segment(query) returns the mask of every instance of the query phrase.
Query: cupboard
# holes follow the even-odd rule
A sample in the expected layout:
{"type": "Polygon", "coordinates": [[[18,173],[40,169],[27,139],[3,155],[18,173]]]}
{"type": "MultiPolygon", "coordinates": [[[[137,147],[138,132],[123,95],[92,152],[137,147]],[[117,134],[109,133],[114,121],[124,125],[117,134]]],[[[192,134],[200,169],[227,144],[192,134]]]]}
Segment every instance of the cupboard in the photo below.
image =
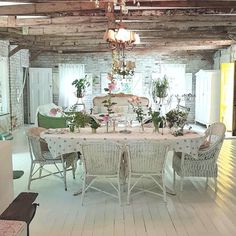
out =
{"type": "Polygon", "coordinates": [[[200,71],[196,73],[196,87],[195,110],[195,122],[198,122],[207,126],[215,122],[219,121],[220,115],[220,71],[218,70],[200,70],[200,71]]]}

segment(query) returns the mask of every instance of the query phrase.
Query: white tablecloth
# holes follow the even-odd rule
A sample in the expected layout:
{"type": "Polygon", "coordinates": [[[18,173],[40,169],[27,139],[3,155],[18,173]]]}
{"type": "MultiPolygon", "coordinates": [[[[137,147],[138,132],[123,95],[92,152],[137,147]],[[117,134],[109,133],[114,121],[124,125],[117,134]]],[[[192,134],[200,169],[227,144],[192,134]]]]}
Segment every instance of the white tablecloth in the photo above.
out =
{"type": "Polygon", "coordinates": [[[104,128],[99,128],[95,134],[91,133],[91,128],[85,128],[76,133],[71,133],[67,130],[56,129],[56,130],[49,134],[45,132],[41,133],[41,138],[45,139],[48,144],[49,149],[53,157],[55,158],[62,154],[80,151],[80,143],[83,139],[96,140],[106,139],[115,140],[121,142],[125,144],[126,140],[140,140],[144,139],[153,140],[157,140],[161,142],[163,140],[167,140],[170,144],[170,148],[175,151],[182,152],[189,154],[196,157],[199,147],[204,141],[204,133],[199,133],[186,131],[184,135],[176,137],[172,135],[168,129],[164,129],[164,134],[154,133],[152,128],[145,128],[144,132],[140,132],[138,128],[132,128],[129,130],[133,131],[129,134],[125,134],[117,132],[113,133],[113,132],[106,133],[104,128]]]}
{"type": "Polygon", "coordinates": [[[0,235],[5,236],[27,236],[27,227],[26,223],[22,221],[6,220],[0,220],[0,235]]]}

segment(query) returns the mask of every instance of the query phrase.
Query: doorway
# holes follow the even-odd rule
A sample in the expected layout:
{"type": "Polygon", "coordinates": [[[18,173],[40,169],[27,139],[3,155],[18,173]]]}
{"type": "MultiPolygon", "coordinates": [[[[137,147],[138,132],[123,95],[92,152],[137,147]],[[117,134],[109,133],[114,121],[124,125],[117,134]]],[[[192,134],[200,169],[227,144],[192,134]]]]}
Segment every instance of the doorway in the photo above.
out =
{"type": "Polygon", "coordinates": [[[236,135],[236,126],[234,121],[236,116],[235,117],[236,111],[236,103],[234,102],[235,98],[234,79],[235,64],[233,63],[222,63],[221,66],[221,79],[220,106],[220,121],[222,122],[226,125],[226,129],[228,132],[232,132],[232,135],[236,135]]]}

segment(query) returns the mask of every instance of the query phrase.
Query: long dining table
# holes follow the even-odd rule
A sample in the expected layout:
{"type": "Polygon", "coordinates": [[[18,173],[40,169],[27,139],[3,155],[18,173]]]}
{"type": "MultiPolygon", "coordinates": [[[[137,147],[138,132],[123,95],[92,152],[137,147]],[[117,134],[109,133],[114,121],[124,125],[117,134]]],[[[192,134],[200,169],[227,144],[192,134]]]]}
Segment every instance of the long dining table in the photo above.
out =
{"type": "Polygon", "coordinates": [[[69,129],[49,129],[41,133],[41,137],[48,143],[48,147],[53,157],[57,157],[64,154],[74,152],[80,151],[80,147],[81,141],[85,139],[90,140],[98,140],[107,139],[117,141],[125,144],[127,140],[156,140],[160,142],[164,141],[169,143],[170,149],[177,152],[183,152],[191,155],[196,158],[200,145],[203,143],[205,135],[194,131],[185,130],[183,136],[176,136],[172,135],[169,129],[163,129],[161,133],[153,132],[153,128],[145,128],[144,132],[140,132],[140,128],[130,128],[131,133],[125,132],[118,132],[122,130],[121,129],[114,132],[111,131],[107,133],[104,126],[101,128],[97,129],[97,133],[92,133],[91,128],[81,128],[79,132],[69,132],[69,129]]]}
{"type": "MultiPolygon", "coordinates": [[[[84,139],[89,140],[104,140],[104,139],[117,141],[125,145],[128,140],[155,140],[159,142],[165,141],[169,143],[169,151],[183,152],[197,158],[199,147],[203,143],[205,138],[205,134],[193,131],[185,130],[183,136],[175,136],[171,133],[169,129],[162,129],[160,133],[153,132],[153,128],[149,128],[145,127],[144,132],[140,132],[140,128],[130,128],[128,132],[122,132],[122,128],[116,130],[115,132],[111,131],[107,133],[105,127],[100,127],[102,128],[97,129],[97,133],[92,133],[91,128],[83,128],[76,132],[70,132],[69,129],[49,129],[41,133],[40,136],[42,138],[47,142],[49,150],[54,158],[67,153],[75,152],[79,152],[81,148],[81,143],[84,139]]],[[[124,153],[124,160],[121,171],[123,178],[123,183],[125,183],[125,179],[127,175],[127,165],[126,158],[124,153]]],[[[175,192],[172,188],[167,186],[167,193],[175,195],[175,192]]],[[[73,194],[77,195],[81,193],[81,190],[73,194]]]]}

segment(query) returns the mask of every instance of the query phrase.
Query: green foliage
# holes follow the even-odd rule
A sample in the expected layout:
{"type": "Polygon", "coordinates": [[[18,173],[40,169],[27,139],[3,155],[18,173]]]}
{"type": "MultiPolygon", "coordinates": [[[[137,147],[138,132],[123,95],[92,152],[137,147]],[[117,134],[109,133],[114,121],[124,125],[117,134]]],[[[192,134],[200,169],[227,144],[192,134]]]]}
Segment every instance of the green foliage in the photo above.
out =
{"type": "Polygon", "coordinates": [[[155,128],[156,129],[154,130],[159,132],[159,126],[161,123],[162,122],[165,120],[165,117],[161,116],[159,111],[152,111],[151,106],[149,109],[148,115],[150,115],[152,119],[153,124],[155,128]]]}
{"type": "Polygon", "coordinates": [[[167,121],[170,128],[175,127],[183,128],[187,121],[187,119],[188,113],[187,113],[183,111],[181,111],[177,109],[172,109],[174,110],[170,110],[166,115],[166,121],[167,121]]]}
{"type": "Polygon", "coordinates": [[[131,108],[132,106],[133,112],[137,113],[136,114],[136,118],[139,123],[142,123],[144,118],[145,114],[142,107],[141,103],[137,103],[135,106],[134,104],[130,102],[131,108]]]}
{"type": "Polygon", "coordinates": [[[77,79],[72,82],[72,86],[73,85],[76,87],[77,91],[77,97],[79,98],[83,97],[85,92],[86,88],[90,86],[90,84],[87,80],[87,75],[85,75],[85,77],[78,80],[79,79],[77,79]]]}
{"type": "Polygon", "coordinates": [[[69,125],[74,125],[79,128],[82,127],[84,127],[90,123],[90,116],[84,112],[79,112],[75,111],[75,109],[76,105],[73,105],[69,110],[69,112],[65,112],[65,115],[67,119],[69,125]]]}
{"type": "Polygon", "coordinates": [[[89,123],[91,128],[96,129],[100,127],[101,126],[99,122],[97,121],[92,117],[90,117],[90,119],[89,123]]]}
{"type": "Polygon", "coordinates": [[[167,95],[167,90],[169,86],[168,80],[167,79],[165,75],[163,78],[164,79],[158,79],[157,81],[153,81],[153,89],[152,94],[154,98],[156,97],[163,98],[167,96],[168,94],[167,95]]]}

